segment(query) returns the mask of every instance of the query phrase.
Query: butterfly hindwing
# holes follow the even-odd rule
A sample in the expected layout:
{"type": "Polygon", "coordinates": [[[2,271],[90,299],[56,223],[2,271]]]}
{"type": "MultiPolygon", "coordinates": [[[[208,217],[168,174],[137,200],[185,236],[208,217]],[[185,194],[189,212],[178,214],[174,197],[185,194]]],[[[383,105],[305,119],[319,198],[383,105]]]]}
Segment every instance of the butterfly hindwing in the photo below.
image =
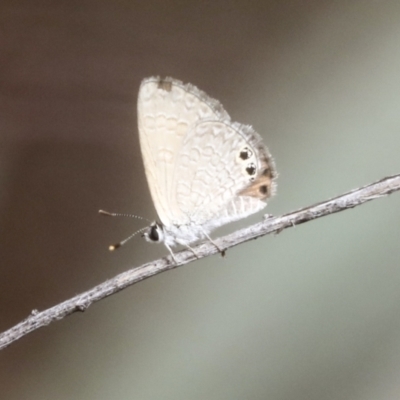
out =
{"type": "Polygon", "coordinates": [[[225,120],[211,120],[198,123],[186,136],[183,142],[174,175],[173,183],[176,193],[175,198],[171,200],[176,202],[182,214],[182,219],[186,215],[190,223],[201,225],[219,226],[232,221],[237,220],[260,210],[267,204],[262,200],[272,195],[273,185],[272,178],[261,176],[265,172],[267,163],[273,168],[272,160],[264,147],[260,147],[260,141],[258,136],[251,128],[225,120]],[[262,186],[261,192],[253,186],[262,186]]]}

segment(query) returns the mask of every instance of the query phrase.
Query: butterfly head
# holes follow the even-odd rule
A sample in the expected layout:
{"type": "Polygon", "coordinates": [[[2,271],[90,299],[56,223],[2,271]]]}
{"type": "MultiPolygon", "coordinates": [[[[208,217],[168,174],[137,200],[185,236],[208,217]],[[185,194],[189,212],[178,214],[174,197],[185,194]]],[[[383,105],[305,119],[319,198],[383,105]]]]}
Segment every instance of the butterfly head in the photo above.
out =
{"type": "Polygon", "coordinates": [[[153,243],[159,243],[164,241],[165,237],[164,229],[163,228],[162,224],[161,224],[157,222],[153,222],[144,232],[142,235],[146,240],[147,241],[153,243]]]}

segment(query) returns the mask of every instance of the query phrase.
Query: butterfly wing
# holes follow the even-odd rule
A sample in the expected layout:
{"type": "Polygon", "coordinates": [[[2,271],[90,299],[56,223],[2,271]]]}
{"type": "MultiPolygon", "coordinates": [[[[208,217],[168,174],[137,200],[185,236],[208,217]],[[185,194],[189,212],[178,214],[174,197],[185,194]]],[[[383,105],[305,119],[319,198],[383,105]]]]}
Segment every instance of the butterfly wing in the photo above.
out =
{"type": "Polygon", "coordinates": [[[140,144],[147,178],[154,205],[161,221],[166,226],[184,224],[188,221],[187,215],[182,213],[176,201],[176,186],[173,182],[173,178],[184,141],[188,134],[200,121],[212,118],[223,119],[229,118],[222,106],[218,101],[209,98],[206,94],[190,84],[185,85],[180,81],[169,78],[163,79],[154,77],[144,79],[140,87],[138,98],[138,120],[140,144]]]}
{"type": "Polygon", "coordinates": [[[273,161],[267,149],[263,144],[260,137],[251,127],[232,122],[228,119],[200,121],[188,132],[183,141],[176,168],[173,181],[176,202],[182,214],[187,216],[193,226],[201,226],[208,231],[229,222],[243,218],[264,208],[266,204],[263,200],[274,194],[275,188],[274,179],[276,175],[273,161]]]}

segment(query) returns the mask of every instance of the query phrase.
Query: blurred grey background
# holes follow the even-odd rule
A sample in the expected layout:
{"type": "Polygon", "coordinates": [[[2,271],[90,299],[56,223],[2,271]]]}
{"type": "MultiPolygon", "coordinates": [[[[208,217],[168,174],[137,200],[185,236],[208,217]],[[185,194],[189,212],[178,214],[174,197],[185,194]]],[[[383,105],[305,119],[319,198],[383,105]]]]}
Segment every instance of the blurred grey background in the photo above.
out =
{"type": "MultiPolygon", "coordinates": [[[[167,254],[166,248],[135,239],[118,252],[109,253],[107,247],[143,226],[139,220],[99,218],[97,209],[134,213],[152,219],[156,218],[145,179],[138,141],[136,118],[136,96],[141,79],[152,75],[171,76],[194,84],[222,102],[234,120],[253,125],[274,155],[279,173],[277,196],[270,201],[266,212],[279,215],[400,172],[400,1],[344,1],[154,1],[100,0],[94,1],[2,0],[0,12],[0,332],[22,320],[34,309],[44,310],[128,269],[167,254]]],[[[86,313],[75,315],[32,333],[0,353],[0,397],[5,400],[82,399],[198,400],[289,399],[304,400],[391,400],[400,398],[400,298],[399,193],[389,197],[228,250],[227,257],[214,256],[150,279],[92,306],[86,313]]],[[[261,214],[214,232],[213,237],[260,220],[261,214]]]]}

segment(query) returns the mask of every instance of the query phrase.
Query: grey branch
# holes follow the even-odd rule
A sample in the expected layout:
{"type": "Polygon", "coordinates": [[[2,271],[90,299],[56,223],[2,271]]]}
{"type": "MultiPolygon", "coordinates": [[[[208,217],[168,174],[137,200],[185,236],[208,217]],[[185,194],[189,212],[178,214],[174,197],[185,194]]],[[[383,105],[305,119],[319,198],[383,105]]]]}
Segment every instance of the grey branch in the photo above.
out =
{"type": "MultiPolygon", "coordinates": [[[[4,348],[29,333],[54,321],[59,320],[75,312],[85,311],[91,304],[116,293],[134,284],[150,277],[186,264],[197,259],[190,250],[185,250],[175,254],[177,263],[172,262],[170,256],[147,263],[139,267],[131,269],[79,295],[41,312],[35,310],[24,320],[0,335],[0,349],[4,348]]],[[[266,216],[263,221],[247,228],[242,229],[224,237],[214,240],[219,248],[227,249],[250,240],[272,233],[278,233],[285,229],[325,216],[352,208],[367,202],[390,194],[400,189],[400,175],[395,175],[329,200],[277,217],[266,216]]],[[[194,248],[199,259],[219,252],[215,246],[209,242],[204,242],[194,248]]]]}

